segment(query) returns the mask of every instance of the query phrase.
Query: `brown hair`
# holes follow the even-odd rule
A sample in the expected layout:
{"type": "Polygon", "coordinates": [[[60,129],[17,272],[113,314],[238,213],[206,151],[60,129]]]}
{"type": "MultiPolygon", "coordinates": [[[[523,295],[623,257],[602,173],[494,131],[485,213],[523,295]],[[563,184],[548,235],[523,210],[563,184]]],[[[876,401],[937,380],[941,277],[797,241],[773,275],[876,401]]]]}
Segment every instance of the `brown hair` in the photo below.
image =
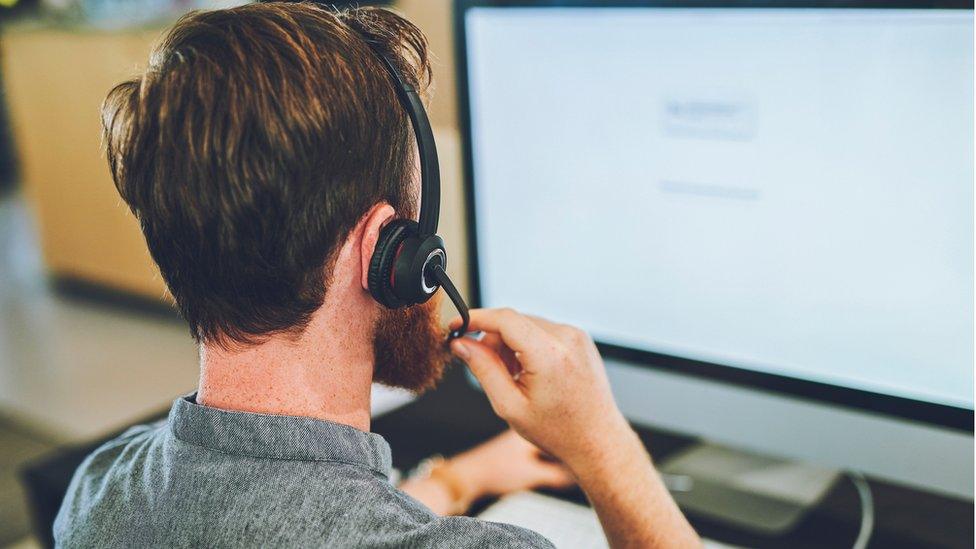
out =
{"type": "Polygon", "coordinates": [[[419,28],[392,12],[371,7],[337,12],[306,3],[276,2],[189,14],[180,19],[154,50],[145,73],[110,90],[103,106],[104,137],[111,171],[118,191],[140,221],[150,251],[197,341],[253,343],[271,333],[300,332],[322,304],[333,252],[366,211],[383,199],[404,215],[414,214],[410,185],[414,161],[409,121],[374,48],[395,61],[405,78],[422,90],[431,82],[426,40],[419,28]]]}

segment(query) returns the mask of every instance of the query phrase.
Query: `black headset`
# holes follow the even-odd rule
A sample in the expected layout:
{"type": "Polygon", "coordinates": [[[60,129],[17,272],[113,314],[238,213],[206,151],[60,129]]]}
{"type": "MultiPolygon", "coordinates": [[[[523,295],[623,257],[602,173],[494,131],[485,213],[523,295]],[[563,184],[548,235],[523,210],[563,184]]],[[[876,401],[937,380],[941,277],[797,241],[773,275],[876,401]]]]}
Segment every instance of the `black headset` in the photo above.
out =
{"type": "Polygon", "coordinates": [[[375,48],[367,38],[366,42],[373,49],[392,78],[395,91],[412,124],[418,147],[421,172],[421,204],[418,221],[397,218],[382,228],[370,262],[368,274],[368,288],[373,298],[387,308],[394,309],[424,303],[432,297],[439,287],[443,288],[462,316],[462,326],[450,333],[449,340],[466,334],[469,321],[468,307],[446,273],[447,257],[443,239],[436,234],[439,214],[440,191],[439,164],[432,129],[421,99],[416,89],[404,79],[392,61],[375,48]]]}

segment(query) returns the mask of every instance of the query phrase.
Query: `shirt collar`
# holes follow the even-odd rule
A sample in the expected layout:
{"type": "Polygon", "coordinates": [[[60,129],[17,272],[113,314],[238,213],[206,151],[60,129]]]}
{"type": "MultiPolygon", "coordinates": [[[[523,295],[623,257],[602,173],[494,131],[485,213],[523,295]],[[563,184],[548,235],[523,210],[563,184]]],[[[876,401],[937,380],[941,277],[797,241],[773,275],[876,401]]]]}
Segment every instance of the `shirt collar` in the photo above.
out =
{"type": "Polygon", "coordinates": [[[196,403],[196,393],[175,400],[169,415],[169,425],[172,433],[177,439],[228,454],[270,459],[341,462],[365,467],[385,476],[389,476],[392,464],[389,444],[379,435],[362,431],[349,426],[313,418],[221,410],[196,403]]]}

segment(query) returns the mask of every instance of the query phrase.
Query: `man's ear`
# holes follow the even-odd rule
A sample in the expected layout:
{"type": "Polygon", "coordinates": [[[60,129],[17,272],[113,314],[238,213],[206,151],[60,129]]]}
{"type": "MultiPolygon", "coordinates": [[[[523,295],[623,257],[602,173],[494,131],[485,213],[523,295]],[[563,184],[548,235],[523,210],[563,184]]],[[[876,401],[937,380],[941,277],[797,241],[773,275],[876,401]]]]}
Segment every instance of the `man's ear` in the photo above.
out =
{"type": "Polygon", "coordinates": [[[361,234],[360,241],[361,269],[361,283],[364,290],[369,291],[368,276],[370,263],[379,238],[380,231],[387,223],[394,219],[395,211],[391,205],[385,202],[380,202],[373,206],[360,221],[357,233],[361,234]]]}

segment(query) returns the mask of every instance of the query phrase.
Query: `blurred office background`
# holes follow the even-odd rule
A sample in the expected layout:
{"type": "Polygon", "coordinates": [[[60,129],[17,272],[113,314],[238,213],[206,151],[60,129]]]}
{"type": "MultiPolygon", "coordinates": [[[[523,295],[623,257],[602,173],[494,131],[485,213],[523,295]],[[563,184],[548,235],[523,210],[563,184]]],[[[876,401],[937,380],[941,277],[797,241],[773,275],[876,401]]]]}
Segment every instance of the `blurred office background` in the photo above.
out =
{"type": "MultiPolygon", "coordinates": [[[[230,0],[4,0],[0,2],[0,240],[0,547],[20,543],[29,544],[30,523],[17,473],[22,464],[62,444],[89,440],[164,409],[175,396],[194,389],[197,372],[197,351],[182,324],[169,307],[166,290],[149,257],[136,222],[120,201],[110,179],[100,142],[99,105],[111,86],[135,73],[146,62],[151,44],[177,15],[191,9],[223,7],[236,3],[230,0]]],[[[452,250],[452,269],[463,268],[459,154],[452,80],[448,0],[407,0],[394,5],[427,30],[437,59],[438,88],[430,106],[441,155],[444,185],[443,234],[452,250]]],[[[455,280],[465,280],[464,272],[455,272],[455,280]]]]}

